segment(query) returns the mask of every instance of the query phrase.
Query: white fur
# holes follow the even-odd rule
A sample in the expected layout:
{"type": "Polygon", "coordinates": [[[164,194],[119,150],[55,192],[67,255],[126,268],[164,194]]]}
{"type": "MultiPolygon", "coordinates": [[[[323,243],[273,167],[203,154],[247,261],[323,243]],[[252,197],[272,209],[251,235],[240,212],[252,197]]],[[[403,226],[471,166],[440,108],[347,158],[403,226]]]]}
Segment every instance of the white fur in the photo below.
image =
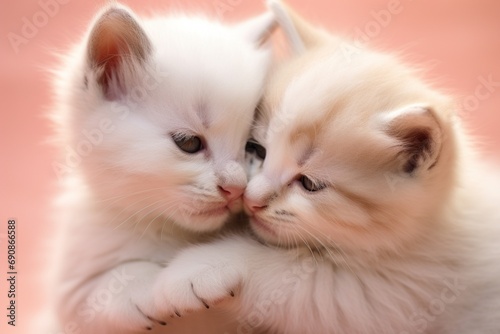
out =
{"type": "MultiPolygon", "coordinates": [[[[155,332],[183,333],[218,332],[231,327],[232,319],[211,311],[189,317],[187,313],[197,308],[204,308],[203,304],[188,305],[183,295],[170,290],[163,272],[173,257],[188,246],[211,238],[241,205],[241,198],[229,201],[221,189],[244,189],[247,180],[242,164],[254,110],[259,100],[271,60],[270,51],[261,45],[273,24],[273,17],[268,14],[232,28],[200,17],[174,16],[140,20],[129,10],[119,5],[108,7],[124,10],[138,23],[151,45],[151,53],[142,61],[129,55],[123,68],[111,77],[107,97],[98,81],[101,72],[89,66],[87,48],[93,36],[90,32],[68,57],[60,73],[56,90],[58,105],[53,117],[58,129],[57,141],[63,153],[61,161],[54,165],[66,189],[59,203],[59,238],[56,243],[58,273],[53,294],[58,318],[58,333],[133,333],[145,331],[148,326],[155,332]],[[172,139],[172,135],[197,135],[203,138],[205,149],[197,154],[187,154],[178,148],[172,139]],[[173,320],[174,311],[183,312],[183,321],[173,320]],[[170,309],[170,304],[181,305],[176,310],[170,309]],[[168,322],[167,328],[160,325],[162,321],[168,322]]],[[[147,41],[132,35],[133,50],[142,50],[147,41]]],[[[124,27],[117,22],[118,31],[124,27]]],[[[102,13],[95,19],[100,22],[102,13]]]]}

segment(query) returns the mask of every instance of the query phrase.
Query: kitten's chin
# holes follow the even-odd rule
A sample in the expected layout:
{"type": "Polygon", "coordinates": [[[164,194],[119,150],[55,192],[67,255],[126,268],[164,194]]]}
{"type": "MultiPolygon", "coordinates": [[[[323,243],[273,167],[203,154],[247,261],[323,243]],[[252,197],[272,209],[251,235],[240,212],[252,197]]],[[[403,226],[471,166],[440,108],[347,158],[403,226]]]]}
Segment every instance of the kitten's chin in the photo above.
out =
{"type": "Polygon", "coordinates": [[[284,246],[279,241],[279,236],[276,230],[268,223],[254,216],[250,217],[250,226],[256,238],[262,243],[277,246],[284,246]]]}
{"type": "Polygon", "coordinates": [[[221,228],[228,220],[230,216],[230,210],[226,207],[222,208],[217,208],[215,209],[197,212],[196,214],[192,214],[186,215],[182,221],[177,223],[177,224],[185,229],[195,232],[201,233],[208,232],[212,232],[217,230],[221,228]]]}

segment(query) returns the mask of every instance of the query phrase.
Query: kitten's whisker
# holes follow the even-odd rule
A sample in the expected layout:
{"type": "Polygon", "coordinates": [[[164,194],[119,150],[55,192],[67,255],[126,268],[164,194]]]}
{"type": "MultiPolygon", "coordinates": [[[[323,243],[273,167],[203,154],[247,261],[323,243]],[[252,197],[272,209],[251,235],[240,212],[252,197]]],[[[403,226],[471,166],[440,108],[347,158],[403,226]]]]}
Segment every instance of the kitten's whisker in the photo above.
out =
{"type": "MultiPolygon", "coordinates": [[[[297,236],[296,234],[292,234],[290,235],[292,240],[290,240],[294,243],[292,244],[298,244],[297,236]]],[[[296,250],[296,252],[299,256],[300,254],[300,252],[298,248],[296,247],[295,246],[296,250]]]]}
{"type": "MultiPolygon", "coordinates": [[[[307,229],[300,225],[297,225],[298,229],[299,228],[304,232],[308,234],[316,240],[321,247],[323,249],[324,249],[333,260],[338,267],[338,263],[335,255],[330,248],[325,245],[322,241],[307,229]]],[[[304,221],[300,220],[302,222],[309,227],[314,229],[319,232],[315,226],[308,224],[304,221]]]]}
{"type": "Polygon", "coordinates": [[[317,266],[318,262],[314,253],[314,252],[307,241],[299,232],[296,226],[293,226],[296,231],[297,231],[296,236],[299,237],[306,246],[310,252],[312,256],[316,263],[317,266]]]}
{"type": "MultiPolygon", "coordinates": [[[[138,219],[135,221],[133,233],[135,234],[135,232],[138,226],[140,226],[142,222],[145,218],[150,216],[153,213],[161,208],[164,204],[160,204],[159,208],[153,208],[151,209],[143,215],[141,219],[138,219]]],[[[174,207],[175,207],[175,203],[169,203],[170,205],[163,211],[166,211],[174,207]]],[[[146,227],[147,230],[147,228],[151,224],[151,220],[146,227]]],[[[154,202],[156,203],[152,203],[152,204],[156,204],[159,202],[154,202]]],[[[145,232],[146,231],[143,231],[143,235],[145,232]]],[[[144,209],[147,208],[146,206],[144,209]]],[[[160,213],[159,217],[161,215],[160,213]]]]}
{"type": "MultiPolygon", "coordinates": [[[[306,228],[300,225],[295,226],[301,229],[301,230],[309,235],[317,241],[321,249],[324,249],[328,254],[334,261],[337,266],[338,264],[335,255],[330,248],[326,246],[323,242],[306,228]]],[[[315,228],[315,227],[310,225],[307,227],[315,228]]],[[[306,240],[306,244],[309,245],[309,244],[306,240]]],[[[315,247],[316,249],[318,248],[316,247],[315,247]]]]}
{"type": "MultiPolygon", "coordinates": [[[[160,199],[160,200],[154,202],[146,206],[140,210],[132,213],[129,217],[122,222],[116,227],[112,230],[115,230],[127,222],[133,217],[147,209],[155,205],[164,201],[164,199],[160,199]]],[[[135,229],[134,227],[134,231],[135,233],[135,229]]],[[[153,209],[151,212],[154,211],[153,209]]]]}
{"type": "Polygon", "coordinates": [[[140,194],[145,193],[152,191],[161,190],[165,189],[164,187],[161,187],[157,188],[153,188],[145,190],[137,191],[138,192],[129,193],[122,195],[111,197],[101,200],[94,202],[97,203],[101,203],[106,202],[117,199],[120,199],[133,196],[140,194]]]}
{"type": "MultiPolygon", "coordinates": [[[[171,221],[171,217],[180,210],[175,206],[173,206],[177,208],[176,209],[170,213],[167,217],[165,217],[160,233],[160,241],[161,241],[163,236],[163,232],[164,228],[167,223],[167,222],[171,221]]],[[[172,231],[173,225],[173,224],[170,224],[170,228],[172,231]]],[[[163,212],[164,213],[166,210],[163,211],[163,212]]],[[[170,208],[167,209],[170,210],[170,208]]]]}
{"type": "MultiPolygon", "coordinates": [[[[127,206],[122,208],[114,217],[110,222],[109,220],[109,224],[112,225],[113,222],[125,212],[126,212],[128,207],[130,207],[130,205],[127,206]]],[[[146,201],[157,196],[157,194],[153,194],[153,195],[145,197],[139,199],[133,203],[135,205],[142,202],[146,201]]],[[[109,208],[113,203],[103,208],[105,209],[109,209],[109,208]]]]}
{"type": "Polygon", "coordinates": [[[116,226],[113,230],[115,230],[120,227],[125,223],[127,222],[130,217],[135,216],[138,212],[131,212],[130,216],[129,215],[127,220],[125,217],[121,217],[126,213],[127,213],[127,209],[132,205],[136,205],[140,203],[148,200],[155,197],[157,195],[152,195],[154,196],[150,196],[143,198],[139,199],[130,205],[122,208],[119,212],[117,212],[114,216],[108,223],[109,225],[113,225],[113,224],[116,220],[121,218],[126,219],[116,226]]]}
{"type": "Polygon", "coordinates": [[[220,198],[220,196],[216,194],[214,194],[214,191],[211,191],[207,189],[203,189],[203,191],[196,191],[201,189],[196,189],[194,192],[193,190],[189,190],[190,193],[195,196],[199,196],[204,198],[205,199],[215,200],[220,198]]]}
{"type": "MultiPolygon", "coordinates": [[[[151,220],[148,224],[139,238],[139,241],[145,235],[147,230],[151,224],[155,221],[167,211],[171,209],[176,207],[176,203],[172,204],[174,205],[171,205],[160,212],[157,216],[152,219],[151,220]]],[[[146,215],[137,223],[139,224],[147,215],[146,215]]],[[[177,210],[177,209],[169,216],[169,217],[173,215],[177,210]]],[[[163,226],[165,223],[164,221],[164,223],[163,226]]],[[[161,234],[160,237],[161,239],[161,234]]],[[[149,213],[148,214],[149,216],[149,213]]],[[[163,230],[163,227],[162,228],[163,230]]]]}
{"type": "MultiPolygon", "coordinates": [[[[345,265],[354,276],[361,282],[361,280],[357,274],[351,267],[348,262],[344,252],[343,251],[333,240],[329,239],[329,241],[333,243],[335,247],[335,249],[339,251],[339,254],[343,261],[345,265]]],[[[326,250],[328,254],[332,259],[335,263],[337,266],[336,256],[332,252],[331,248],[326,245],[314,235],[309,231],[303,227],[299,225],[304,231],[310,234],[313,238],[319,242],[322,247],[326,250]]],[[[309,227],[321,233],[315,226],[301,219],[301,223],[302,222],[309,227]]]]}

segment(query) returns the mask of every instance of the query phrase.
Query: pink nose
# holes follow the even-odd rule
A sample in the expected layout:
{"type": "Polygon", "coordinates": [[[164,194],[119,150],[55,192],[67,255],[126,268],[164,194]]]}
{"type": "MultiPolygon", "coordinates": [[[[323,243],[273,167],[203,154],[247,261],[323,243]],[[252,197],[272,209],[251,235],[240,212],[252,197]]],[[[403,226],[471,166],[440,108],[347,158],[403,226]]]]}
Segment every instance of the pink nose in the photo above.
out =
{"type": "Polygon", "coordinates": [[[247,209],[253,213],[261,210],[267,207],[267,206],[264,202],[245,197],[244,200],[244,205],[247,209]]]}
{"type": "Polygon", "coordinates": [[[219,186],[219,188],[222,194],[226,199],[226,200],[230,201],[234,200],[238,198],[242,195],[244,191],[244,187],[232,186],[219,186]]]}

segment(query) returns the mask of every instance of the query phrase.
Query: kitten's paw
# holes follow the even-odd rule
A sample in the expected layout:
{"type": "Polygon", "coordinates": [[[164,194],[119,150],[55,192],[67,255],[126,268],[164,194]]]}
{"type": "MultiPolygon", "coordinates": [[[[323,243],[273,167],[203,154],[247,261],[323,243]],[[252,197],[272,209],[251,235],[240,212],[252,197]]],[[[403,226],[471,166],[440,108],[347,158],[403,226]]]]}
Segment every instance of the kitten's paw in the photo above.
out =
{"type": "Polygon", "coordinates": [[[141,296],[131,296],[128,300],[124,299],[117,302],[113,308],[111,308],[109,313],[110,322],[116,324],[117,327],[124,329],[128,331],[132,330],[135,332],[144,332],[152,330],[156,327],[166,326],[167,322],[160,318],[157,314],[152,297],[143,295],[141,296]]]}
{"type": "Polygon", "coordinates": [[[155,288],[158,293],[155,297],[155,304],[158,309],[168,310],[169,316],[182,316],[182,314],[202,309],[207,309],[235,296],[242,281],[242,274],[234,267],[226,263],[212,264],[189,264],[177,265],[174,264],[165,269],[164,273],[160,276],[160,280],[155,288]]]}

